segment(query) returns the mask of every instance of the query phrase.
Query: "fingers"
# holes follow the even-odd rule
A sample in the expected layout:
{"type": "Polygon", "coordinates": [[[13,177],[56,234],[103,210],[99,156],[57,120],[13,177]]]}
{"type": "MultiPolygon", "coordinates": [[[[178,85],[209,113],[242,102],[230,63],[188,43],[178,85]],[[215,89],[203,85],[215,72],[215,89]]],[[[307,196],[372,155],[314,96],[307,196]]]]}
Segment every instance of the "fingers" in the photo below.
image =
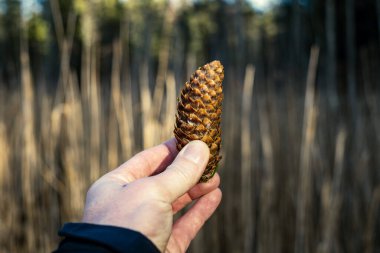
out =
{"type": "Polygon", "coordinates": [[[184,207],[193,201],[210,192],[214,190],[219,187],[220,182],[220,178],[218,174],[216,173],[209,181],[205,183],[201,183],[197,184],[193,187],[186,193],[172,203],[172,207],[173,211],[174,214],[181,210],[184,207]]]}
{"type": "Polygon", "coordinates": [[[186,214],[178,219],[173,226],[172,234],[169,240],[168,247],[175,247],[172,252],[185,252],[193,238],[194,238],[205,222],[214,212],[219,204],[221,200],[222,195],[221,190],[218,188],[200,198],[189,210],[186,214]]]}
{"type": "Polygon", "coordinates": [[[178,152],[176,148],[176,142],[175,138],[173,138],[157,146],[148,149],[137,154],[129,160],[120,166],[106,175],[109,176],[123,184],[129,183],[137,179],[153,175],[162,172],[174,159],[178,152]]]}
{"type": "Polygon", "coordinates": [[[184,147],[170,166],[165,171],[160,174],[155,176],[154,181],[158,187],[157,189],[163,201],[171,203],[184,194],[193,186],[198,182],[204,170],[209,159],[209,149],[205,143],[201,141],[192,141],[184,147]]]}

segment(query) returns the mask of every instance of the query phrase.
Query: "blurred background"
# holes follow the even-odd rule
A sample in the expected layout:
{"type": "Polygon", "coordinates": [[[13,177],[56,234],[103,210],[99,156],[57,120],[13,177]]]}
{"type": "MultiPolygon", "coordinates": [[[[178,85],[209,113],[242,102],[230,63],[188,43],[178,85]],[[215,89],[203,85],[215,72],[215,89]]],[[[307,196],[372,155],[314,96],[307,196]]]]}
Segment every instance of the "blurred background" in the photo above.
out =
{"type": "Polygon", "coordinates": [[[87,189],[96,179],[140,151],[172,137],[177,96],[181,87],[197,67],[215,59],[221,60],[225,68],[223,126],[223,159],[219,170],[224,194],[221,206],[194,241],[187,252],[297,252],[380,252],[380,0],[167,0],[0,0],[0,252],[50,252],[60,240],[56,233],[63,222],[80,220],[87,189]]]}

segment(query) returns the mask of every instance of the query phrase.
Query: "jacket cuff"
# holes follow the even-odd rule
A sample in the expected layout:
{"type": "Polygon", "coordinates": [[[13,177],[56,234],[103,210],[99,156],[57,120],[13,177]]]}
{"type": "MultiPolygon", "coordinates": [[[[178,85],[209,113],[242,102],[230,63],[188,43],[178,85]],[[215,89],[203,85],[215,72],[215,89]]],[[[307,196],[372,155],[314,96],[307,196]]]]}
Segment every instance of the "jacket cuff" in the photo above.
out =
{"type": "Polygon", "coordinates": [[[66,223],[58,234],[61,236],[65,236],[66,238],[62,243],[71,239],[82,241],[86,243],[96,244],[115,252],[123,252],[130,253],[134,252],[149,253],[161,253],[152,242],[145,236],[139,232],[125,228],[113,226],[84,223],[66,223]]]}

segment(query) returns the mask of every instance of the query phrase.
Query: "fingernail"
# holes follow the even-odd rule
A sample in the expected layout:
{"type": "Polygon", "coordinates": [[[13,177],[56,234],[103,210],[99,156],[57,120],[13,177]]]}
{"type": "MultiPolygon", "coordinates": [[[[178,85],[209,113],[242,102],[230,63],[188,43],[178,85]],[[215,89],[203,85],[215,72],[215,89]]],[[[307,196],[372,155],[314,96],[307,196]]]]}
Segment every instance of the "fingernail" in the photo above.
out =
{"type": "Polygon", "coordinates": [[[197,142],[191,142],[188,144],[181,150],[180,155],[181,155],[194,162],[195,163],[199,163],[205,159],[205,154],[204,149],[200,146],[201,144],[197,142]]]}

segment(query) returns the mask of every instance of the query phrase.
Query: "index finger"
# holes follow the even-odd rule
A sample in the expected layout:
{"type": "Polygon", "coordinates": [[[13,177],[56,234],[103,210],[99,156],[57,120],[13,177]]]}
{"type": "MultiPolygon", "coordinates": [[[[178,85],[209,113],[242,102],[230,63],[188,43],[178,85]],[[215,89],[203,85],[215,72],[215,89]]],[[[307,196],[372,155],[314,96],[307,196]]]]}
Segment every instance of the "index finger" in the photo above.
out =
{"type": "Polygon", "coordinates": [[[220,203],[221,202],[222,194],[221,190],[218,188],[203,196],[181,217],[175,222],[173,226],[172,231],[168,244],[168,248],[175,252],[185,252],[189,246],[190,242],[192,241],[203,225],[210,217],[214,212],[220,203]]]}
{"type": "Polygon", "coordinates": [[[161,144],[143,151],[137,154],[130,159],[126,162],[114,170],[109,173],[109,176],[116,177],[123,184],[129,183],[136,180],[140,178],[146,177],[157,174],[165,170],[168,165],[170,165],[178,153],[176,146],[176,142],[175,138],[173,138],[161,144]]]}

